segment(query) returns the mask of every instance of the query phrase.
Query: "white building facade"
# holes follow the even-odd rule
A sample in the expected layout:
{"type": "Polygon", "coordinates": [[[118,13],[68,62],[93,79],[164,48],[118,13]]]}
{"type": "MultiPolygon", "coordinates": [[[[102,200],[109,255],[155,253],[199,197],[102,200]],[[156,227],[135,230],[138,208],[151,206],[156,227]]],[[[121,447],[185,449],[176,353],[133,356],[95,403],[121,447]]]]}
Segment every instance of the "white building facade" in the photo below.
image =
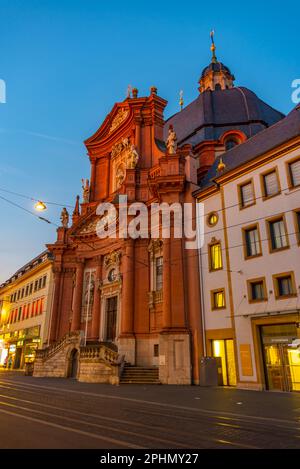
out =
{"type": "Polygon", "coordinates": [[[51,320],[51,311],[53,295],[53,285],[52,260],[48,251],[45,251],[21,268],[9,279],[0,286],[0,365],[10,369],[20,369],[24,368],[25,364],[33,362],[35,357],[35,351],[39,348],[43,348],[48,345],[49,335],[49,324],[51,320]]]}
{"type": "Polygon", "coordinates": [[[298,106],[283,120],[225,153],[222,159],[217,161],[207,175],[200,190],[195,194],[199,202],[204,203],[205,217],[205,242],[200,251],[199,258],[201,272],[202,312],[207,356],[220,357],[222,372],[222,384],[260,390],[300,391],[300,187],[300,110],[298,106]]]}

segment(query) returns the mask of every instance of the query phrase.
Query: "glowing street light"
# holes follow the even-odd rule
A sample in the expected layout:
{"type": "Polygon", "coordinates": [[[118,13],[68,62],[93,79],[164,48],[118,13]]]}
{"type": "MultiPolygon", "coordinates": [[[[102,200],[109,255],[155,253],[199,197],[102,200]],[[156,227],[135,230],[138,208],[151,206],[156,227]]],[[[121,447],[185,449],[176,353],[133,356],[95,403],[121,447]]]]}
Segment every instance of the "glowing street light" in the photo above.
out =
{"type": "Polygon", "coordinates": [[[38,211],[43,211],[47,209],[47,208],[46,204],[41,201],[37,201],[34,206],[34,208],[38,211]]]}

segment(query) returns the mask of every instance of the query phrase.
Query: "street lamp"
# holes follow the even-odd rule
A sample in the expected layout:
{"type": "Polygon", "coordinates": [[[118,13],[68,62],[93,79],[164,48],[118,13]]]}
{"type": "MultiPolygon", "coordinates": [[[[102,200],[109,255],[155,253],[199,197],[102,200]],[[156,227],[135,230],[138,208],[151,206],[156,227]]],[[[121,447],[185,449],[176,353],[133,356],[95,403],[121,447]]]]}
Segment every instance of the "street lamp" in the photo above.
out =
{"type": "Polygon", "coordinates": [[[34,208],[38,211],[43,211],[47,209],[47,207],[45,203],[41,201],[37,201],[34,206],[34,208]]]}

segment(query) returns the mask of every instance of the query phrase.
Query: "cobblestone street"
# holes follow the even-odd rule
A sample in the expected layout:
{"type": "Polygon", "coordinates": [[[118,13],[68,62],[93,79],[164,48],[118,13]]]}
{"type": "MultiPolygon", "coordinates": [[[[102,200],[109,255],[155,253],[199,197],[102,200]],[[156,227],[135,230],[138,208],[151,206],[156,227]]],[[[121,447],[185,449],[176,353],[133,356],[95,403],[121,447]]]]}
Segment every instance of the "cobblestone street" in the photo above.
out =
{"type": "Polygon", "coordinates": [[[276,393],[247,391],[225,388],[206,388],[182,386],[158,386],[127,385],[119,386],[79,383],[75,380],[36,378],[26,377],[19,373],[1,371],[0,376],[0,448],[109,448],[113,449],[164,448],[247,448],[300,448],[300,395],[295,393],[276,393]]]}

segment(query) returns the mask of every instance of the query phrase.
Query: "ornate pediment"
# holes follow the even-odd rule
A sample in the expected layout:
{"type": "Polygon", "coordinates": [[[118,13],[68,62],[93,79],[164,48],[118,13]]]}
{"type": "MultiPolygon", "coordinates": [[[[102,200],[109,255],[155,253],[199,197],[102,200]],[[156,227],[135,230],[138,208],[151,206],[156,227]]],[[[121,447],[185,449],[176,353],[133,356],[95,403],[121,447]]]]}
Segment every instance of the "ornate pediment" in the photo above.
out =
{"type": "Polygon", "coordinates": [[[111,125],[109,129],[109,134],[113,132],[116,128],[120,126],[122,122],[126,119],[129,113],[129,110],[124,108],[120,108],[112,121],[111,125]]]}
{"type": "Polygon", "coordinates": [[[98,221],[99,223],[100,217],[101,216],[96,216],[91,219],[85,224],[78,229],[75,234],[77,235],[81,235],[96,234],[96,229],[98,221]]]}

